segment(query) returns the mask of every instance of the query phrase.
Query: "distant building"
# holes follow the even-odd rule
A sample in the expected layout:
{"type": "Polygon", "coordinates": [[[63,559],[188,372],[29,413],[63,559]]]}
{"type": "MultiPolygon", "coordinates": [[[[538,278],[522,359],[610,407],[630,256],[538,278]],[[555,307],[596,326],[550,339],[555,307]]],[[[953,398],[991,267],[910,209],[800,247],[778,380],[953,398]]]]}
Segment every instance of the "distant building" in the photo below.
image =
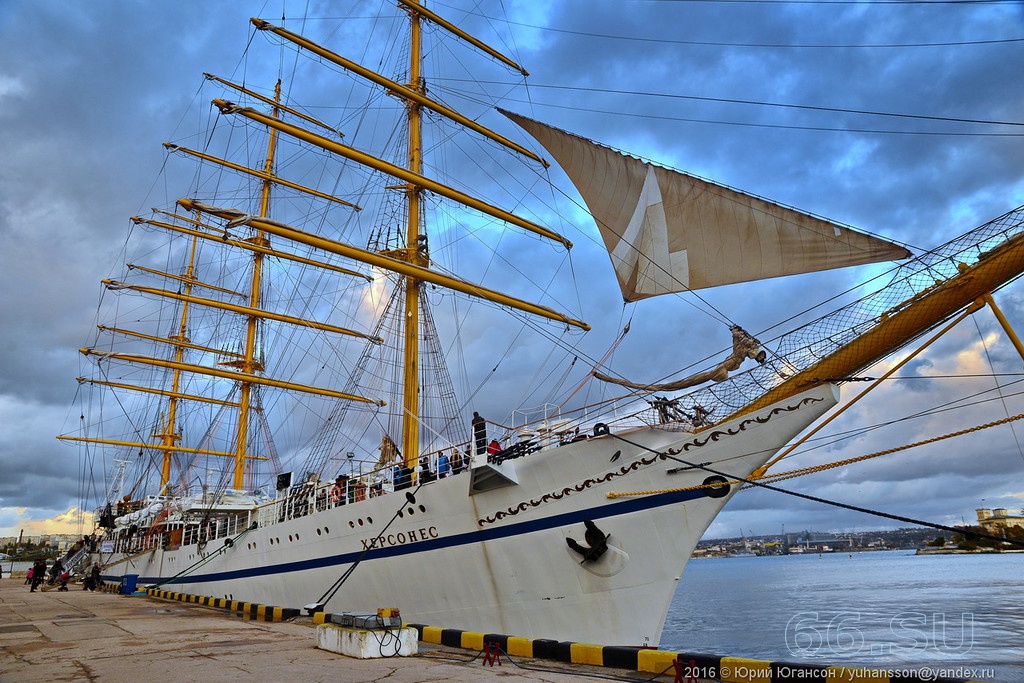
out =
{"type": "Polygon", "coordinates": [[[1005,508],[997,508],[995,509],[977,509],[976,511],[978,522],[982,529],[988,533],[997,534],[1006,529],[1011,528],[1024,528],[1024,515],[1010,515],[1005,508]]]}
{"type": "Polygon", "coordinates": [[[77,534],[41,534],[43,535],[27,536],[23,535],[18,537],[0,537],[0,547],[19,545],[19,553],[21,544],[25,544],[30,543],[37,546],[48,546],[59,551],[65,551],[72,545],[83,537],[77,534]]]}

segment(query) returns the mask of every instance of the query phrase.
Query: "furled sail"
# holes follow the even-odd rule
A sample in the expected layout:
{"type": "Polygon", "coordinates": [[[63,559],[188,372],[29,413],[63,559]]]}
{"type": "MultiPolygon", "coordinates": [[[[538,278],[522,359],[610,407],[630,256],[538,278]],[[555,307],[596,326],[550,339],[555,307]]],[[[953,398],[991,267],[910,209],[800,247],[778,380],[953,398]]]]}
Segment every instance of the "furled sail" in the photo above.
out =
{"type": "Polygon", "coordinates": [[[712,369],[700,372],[674,382],[655,384],[644,384],[615,378],[595,370],[594,375],[599,380],[630,388],[647,391],[677,391],[710,381],[721,382],[729,378],[729,372],[739,369],[745,359],[753,359],[763,365],[768,354],[761,348],[759,341],[751,336],[739,326],[735,325],[731,327],[733,339],[733,351],[720,363],[712,369]]]}
{"type": "Polygon", "coordinates": [[[503,114],[525,129],[552,155],[578,189],[598,225],[616,273],[624,300],[634,301],[662,294],[909,257],[911,253],[903,247],[844,226],[683,173],[657,166],[523,116],[502,110],[503,114]]]}

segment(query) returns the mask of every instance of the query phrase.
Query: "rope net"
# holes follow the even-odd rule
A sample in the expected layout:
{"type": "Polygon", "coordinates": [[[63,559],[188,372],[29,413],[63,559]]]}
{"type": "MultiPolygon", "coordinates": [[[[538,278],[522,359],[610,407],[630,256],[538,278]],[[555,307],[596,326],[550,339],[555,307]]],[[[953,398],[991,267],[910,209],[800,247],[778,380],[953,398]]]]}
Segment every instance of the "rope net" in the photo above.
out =
{"type": "Polygon", "coordinates": [[[671,400],[668,408],[655,406],[623,420],[651,425],[665,422],[668,413],[685,420],[681,428],[686,428],[691,416],[702,416],[696,425],[718,422],[744,409],[794,378],[797,374],[821,363],[822,371],[829,366],[821,362],[875,331],[884,330],[883,323],[912,306],[917,307],[913,315],[923,323],[910,334],[877,339],[879,353],[854,368],[844,368],[846,375],[805,378],[801,390],[814,381],[833,381],[839,383],[853,379],[849,374],[861,371],[947,320],[973,301],[969,298],[950,311],[949,298],[933,301],[928,295],[940,289],[967,267],[971,267],[986,259],[1015,260],[1004,265],[1013,273],[993,288],[998,288],[1017,278],[1024,269],[1024,260],[1017,251],[996,252],[1024,233],[1024,209],[1023,205],[933,250],[908,260],[891,270],[888,283],[853,302],[764,344],[770,351],[764,364],[671,400]]]}

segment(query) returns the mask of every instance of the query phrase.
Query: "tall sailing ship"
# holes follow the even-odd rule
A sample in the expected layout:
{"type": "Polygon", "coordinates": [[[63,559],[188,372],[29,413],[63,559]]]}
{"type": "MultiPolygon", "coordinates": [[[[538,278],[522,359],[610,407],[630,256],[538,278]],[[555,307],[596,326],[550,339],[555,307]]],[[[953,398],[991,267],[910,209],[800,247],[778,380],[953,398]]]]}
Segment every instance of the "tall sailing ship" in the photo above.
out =
{"type": "Polygon", "coordinates": [[[129,322],[100,325],[95,345],[81,349],[92,372],[82,383],[83,426],[58,438],[81,445],[91,469],[101,458],[115,463],[97,497],[100,539],[75,562],[100,565],[107,580],[137,575],[139,584],[199,595],[336,612],[398,607],[407,620],[459,629],[610,644],[656,645],[679,577],[698,540],[732,496],[750,481],[767,481],[785,446],[839,403],[839,387],[865,368],[947,322],[972,313],[1024,270],[1024,209],[1018,209],[918,257],[893,242],[635,157],[511,111],[488,107],[468,115],[434,98],[425,64],[424,36],[459,42],[497,68],[527,75],[521,66],[415,0],[400,0],[403,67],[385,74],[266,20],[252,19],[253,30],[320,79],[346,81],[348,98],[318,110],[300,106],[301,87],[205,77],[218,92],[198,145],[167,144],[173,164],[194,163],[193,186],[177,201],[132,222],[142,258],[103,283],[110,294],[101,309],[129,322]],[[866,296],[784,335],[761,341],[735,323],[722,328],[732,345],[683,377],[652,385],[624,379],[585,350],[583,317],[558,310],[559,290],[541,266],[566,256],[572,242],[548,222],[555,212],[512,195],[542,196],[551,160],[572,180],[589,213],[581,233],[597,226],[624,301],[883,261],[900,262],[866,296]],[[548,339],[556,350],[535,371],[517,370],[520,386],[502,386],[509,417],[470,422],[481,387],[455,381],[449,367],[466,363],[460,343],[519,364],[513,350],[526,334],[548,339]],[[484,245],[517,240],[529,264],[482,256],[484,245]],[[496,272],[509,291],[539,290],[540,303],[490,285],[496,272]],[[522,164],[525,181],[496,181],[513,163],[522,164]],[[579,390],[599,383],[606,398],[585,403],[579,390]],[[450,165],[439,152],[452,146],[463,156],[450,165]],[[500,202],[485,198],[476,187],[505,192],[500,202]],[[458,271],[458,254],[470,257],[469,275],[458,271]]]}

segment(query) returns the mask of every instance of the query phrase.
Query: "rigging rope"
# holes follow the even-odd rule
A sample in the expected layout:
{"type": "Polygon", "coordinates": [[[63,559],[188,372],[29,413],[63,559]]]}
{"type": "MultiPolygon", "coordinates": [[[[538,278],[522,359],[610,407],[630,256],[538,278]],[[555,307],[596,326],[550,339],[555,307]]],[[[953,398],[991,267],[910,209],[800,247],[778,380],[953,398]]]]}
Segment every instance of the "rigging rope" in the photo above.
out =
{"type": "MultiPolygon", "coordinates": [[[[990,369],[994,369],[989,348],[985,341],[985,337],[982,331],[978,319],[973,319],[981,343],[984,349],[986,359],[990,369]]],[[[1003,410],[1008,413],[1006,402],[1006,398],[1003,394],[1003,388],[994,372],[993,377],[996,390],[1003,405],[1003,410]]],[[[1018,436],[1016,431],[1011,426],[1011,432],[1020,455],[1024,459],[1024,449],[1018,436]]]]}
{"type": "Polygon", "coordinates": [[[632,316],[630,316],[630,320],[626,322],[620,333],[609,347],[605,353],[592,368],[589,373],[585,376],[558,407],[561,411],[568,403],[582,388],[588,384],[590,380],[597,372],[596,368],[604,366],[607,360],[612,356],[619,346],[624,340],[630,329],[632,320],[632,316]]]}
{"type": "MultiPolygon", "coordinates": [[[[316,602],[317,610],[321,609],[333,598],[356,568],[365,558],[369,551],[377,547],[377,542],[385,533],[403,511],[405,503],[401,504],[391,519],[371,541],[366,545],[361,553],[342,575],[334,582],[316,602]]],[[[415,495],[423,485],[419,482],[414,490],[406,492],[405,497],[409,504],[415,504],[415,495]]]]}
{"type": "Polygon", "coordinates": [[[765,477],[769,481],[775,482],[793,478],[807,474],[834,468],[893,453],[959,436],[1024,419],[1024,414],[1019,414],[992,422],[925,440],[841,461],[789,471],[765,477]]]}
{"type": "MultiPolygon", "coordinates": [[[[668,453],[657,451],[614,434],[609,434],[614,438],[635,447],[670,460],[676,461],[692,469],[698,469],[730,479],[730,483],[741,483],[746,485],[742,488],[758,487],[799,498],[880,517],[950,532],[979,539],[987,539],[1024,547],[1024,540],[1015,540],[962,528],[953,527],[869,509],[781,488],[760,481],[735,477],[702,464],[689,462],[668,453]]],[[[707,487],[702,485],[680,489],[670,489],[663,491],[640,492],[620,494],[608,493],[608,497],[614,497],[686,490],[707,487]]],[[[1000,424],[1009,421],[1024,418],[1024,413],[1013,417],[998,421],[1000,424]]],[[[997,424],[993,423],[966,431],[973,431],[997,424]]],[[[712,486],[721,488],[722,482],[714,482],[712,486]]]]}
{"type": "MultiPolygon", "coordinates": [[[[770,475],[760,478],[772,482],[781,481],[825,470],[832,469],[932,443],[1024,419],[1024,413],[970,428],[893,448],[847,459],[770,475]]],[[[708,485],[703,484],[686,487],[630,492],[608,492],[607,497],[612,498],[675,492],[708,488],[718,488],[722,486],[721,481],[708,485]]],[[[744,488],[749,488],[754,484],[754,480],[740,479],[734,478],[726,483],[730,485],[745,484],[744,488]]]]}

